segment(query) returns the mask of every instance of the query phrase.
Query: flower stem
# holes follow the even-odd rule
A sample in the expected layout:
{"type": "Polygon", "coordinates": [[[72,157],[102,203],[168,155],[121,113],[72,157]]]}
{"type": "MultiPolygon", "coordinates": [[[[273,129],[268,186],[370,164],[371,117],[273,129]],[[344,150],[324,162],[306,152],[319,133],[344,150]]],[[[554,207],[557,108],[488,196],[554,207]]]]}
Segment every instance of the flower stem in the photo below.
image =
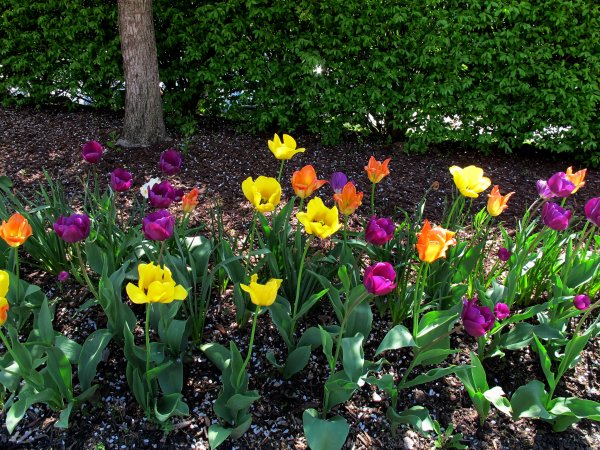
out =
{"type": "Polygon", "coordinates": [[[281,163],[277,180],[279,183],[281,180],[282,174],[284,166],[285,160],[282,160],[281,163]]]}
{"type": "Polygon", "coordinates": [[[150,313],[151,303],[147,303],[146,306],[145,334],[146,359],[146,367],[145,376],[148,388],[146,406],[149,412],[149,397],[152,391],[152,386],[151,381],[148,375],[150,368],[150,355],[151,357],[150,346],[149,329],[150,313]]]}
{"type": "Polygon", "coordinates": [[[251,254],[253,250],[254,238],[256,226],[256,210],[254,210],[252,217],[252,222],[250,235],[249,239],[249,243],[248,256],[246,260],[246,272],[249,276],[249,270],[251,254]]]}
{"type": "Polygon", "coordinates": [[[89,278],[87,274],[86,266],[83,259],[79,243],[75,243],[74,245],[82,273],[88,287],[88,288],[97,300],[99,296],[97,291],[89,278]]]}
{"type": "Polygon", "coordinates": [[[290,337],[291,337],[295,328],[296,323],[297,319],[297,311],[299,302],[301,281],[303,273],[304,265],[307,253],[310,246],[314,237],[311,235],[307,241],[304,250],[300,264],[298,275],[296,288],[295,299],[291,321],[290,337]]]}
{"type": "Polygon", "coordinates": [[[247,366],[251,358],[254,340],[257,323],[257,318],[260,312],[261,307],[257,306],[253,319],[253,323],[250,338],[247,356],[238,375],[236,385],[239,386],[241,381],[242,375],[244,373],[247,366]]]}
{"type": "Polygon", "coordinates": [[[424,278],[426,282],[428,265],[429,264],[423,263],[419,266],[419,269],[415,283],[415,286],[413,302],[413,335],[415,339],[418,332],[418,323],[419,319],[420,309],[422,298],[422,279],[424,278]]]}
{"type": "Polygon", "coordinates": [[[374,216],[375,216],[375,211],[374,200],[376,183],[373,183],[372,181],[371,192],[371,215],[374,216]]]}
{"type": "Polygon", "coordinates": [[[344,248],[347,244],[347,237],[348,219],[349,215],[344,215],[344,223],[343,221],[344,226],[343,230],[344,248]]]}
{"type": "Polygon", "coordinates": [[[16,301],[20,303],[20,268],[19,261],[18,248],[20,247],[16,246],[18,247],[13,247],[13,270],[15,274],[17,280],[16,285],[16,301]]]}

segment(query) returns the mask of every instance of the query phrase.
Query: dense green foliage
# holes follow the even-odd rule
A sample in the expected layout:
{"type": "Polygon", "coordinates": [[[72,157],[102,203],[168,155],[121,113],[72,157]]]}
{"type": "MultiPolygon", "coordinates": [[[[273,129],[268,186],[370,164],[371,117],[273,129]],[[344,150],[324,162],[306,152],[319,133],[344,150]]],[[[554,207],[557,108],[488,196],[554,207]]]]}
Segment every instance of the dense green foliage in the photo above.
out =
{"type": "MultiPolygon", "coordinates": [[[[156,0],[154,8],[161,78],[165,84],[165,110],[173,122],[183,125],[195,111],[247,120],[255,130],[291,130],[301,127],[321,134],[325,141],[336,140],[347,130],[406,135],[413,150],[450,138],[483,148],[491,146],[514,150],[527,141],[554,151],[575,151],[599,162],[597,138],[600,134],[600,6],[593,0],[486,1],[392,0],[299,1],[231,0],[205,2],[156,0]]],[[[3,102],[48,102],[50,92],[78,91],[92,98],[96,105],[118,107],[122,104],[120,59],[116,7],[112,2],[85,0],[21,0],[18,7],[11,0],[0,0],[0,90],[16,87],[28,92],[29,98],[3,96],[3,102]]]]}

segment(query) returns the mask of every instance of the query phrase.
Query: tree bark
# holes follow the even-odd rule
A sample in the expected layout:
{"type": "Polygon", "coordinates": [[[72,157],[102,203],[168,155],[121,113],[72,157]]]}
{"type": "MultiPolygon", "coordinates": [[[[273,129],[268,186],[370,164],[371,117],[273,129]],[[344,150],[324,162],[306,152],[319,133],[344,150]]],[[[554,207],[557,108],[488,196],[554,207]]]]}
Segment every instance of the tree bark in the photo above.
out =
{"type": "Polygon", "coordinates": [[[146,147],[161,141],[166,138],[166,130],[163,116],[162,101],[160,93],[157,53],[152,11],[152,0],[118,0],[119,25],[125,84],[125,114],[122,135],[116,144],[126,147],[146,147]]]}

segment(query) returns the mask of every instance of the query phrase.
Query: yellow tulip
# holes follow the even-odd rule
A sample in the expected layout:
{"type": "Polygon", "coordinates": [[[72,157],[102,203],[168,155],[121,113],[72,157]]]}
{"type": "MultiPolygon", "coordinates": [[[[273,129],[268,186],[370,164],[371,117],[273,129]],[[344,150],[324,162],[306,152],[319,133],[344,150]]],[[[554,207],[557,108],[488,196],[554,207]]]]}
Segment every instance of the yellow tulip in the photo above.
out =
{"type": "Polygon", "coordinates": [[[457,166],[453,166],[449,168],[451,174],[453,175],[454,181],[461,194],[466,197],[477,198],[478,194],[486,190],[491,184],[491,180],[488,178],[483,176],[483,169],[473,166],[469,166],[463,169],[457,166]]]}
{"type": "Polygon", "coordinates": [[[155,266],[152,262],[148,264],[138,264],[139,281],[137,286],[132,283],[127,283],[126,290],[128,295],[132,302],[137,304],[150,303],[170,303],[175,300],[184,300],[187,296],[187,292],[183,286],[176,284],[172,277],[171,271],[166,267],[162,268],[159,266],[155,266]]]}
{"type": "Polygon", "coordinates": [[[9,276],[7,271],[0,270],[0,327],[6,322],[7,318],[7,314],[9,309],[9,305],[7,299],[5,298],[8,292],[9,284],[9,276]]]}
{"type": "Polygon", "coordinates": [[[267,307],[274,303],[277,296],[277,292],[283,280],[281,279],[276,279],[272,278],[264,284],[258,284],[258,274],[252,274],[250,285],[240,284],[241,289],[250,294],[251,302],[258,306],[262,306],[267,307]]]}
{"type": "Polygon", "coordinates": [[[8,314],[9,306],[7,299],[3,297],[0,297],[0,326],[4,325],[7,319],[8,314]]]}
{"type": "Polygon", "coordinates": [[[295,154],[305,152],[305,148],[296,148],[297,146],[296,141],[290,136],[286,134],[283,135],[283,143],[277,134],[275,134],[273,140],[268,140],[268,146],[271,151],[277,159],[282,160],[288,160],[292,158],[295,154]]]}
{"type": "Polygon", "coordinates": [[[262,213],[273,211],[280,201],[281,197],[281,186],[275,178],[260,176],[254,182],[251,176],[242,182],[242,187],[243,193],[250,203],[254,206],[256,210],[262,213]]]}
{"type": "Polygon", "coordinates": [[[324,239],[332,235],[340,229],[339,216],[337,207],[327,208],[321,199],[317,197],[314,198],[308,203],[306,212],[301,212],[297,213],[298,220],[304,225],[306,233],[316,235],[322,239],[324,239]]]}

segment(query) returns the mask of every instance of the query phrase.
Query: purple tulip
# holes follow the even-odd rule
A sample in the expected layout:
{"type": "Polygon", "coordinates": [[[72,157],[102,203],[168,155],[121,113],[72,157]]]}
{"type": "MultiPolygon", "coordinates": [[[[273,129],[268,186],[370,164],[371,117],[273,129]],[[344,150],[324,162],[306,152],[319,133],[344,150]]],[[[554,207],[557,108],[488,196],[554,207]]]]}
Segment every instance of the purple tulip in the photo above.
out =
{"type": "Polygon", "coordinates": [[[116,168],[110,175],[110,186],[114,192],[122,192],[126,191],[130,189],[133,183],[133,181],[131,173],[121,168],[116,168]]]}
{"type": "Polygon", "coordinates": [[[58,281],[63,282],[64,282],[69,279],[70,275],[69,272],[63,270],[63,271],[60,272],[57,277],[58,281]]]}
{"type": "Polygon", "coordinates": [[[168,149],[161,153],[159,167],[162,172],[168,175],[173,175],[177,173],[181,170],[182,162],[182,154],[173,148],[170,149],[168,149]]]}
{"type": "Polygon", "coordinates": [[[557,172],[547,181],[547,185],[551,192],[556,196],[561,198],[568,197],[572,192],[575,188],[575,186],[572,182],[568,180],[564,172],[557,172]]]}
{"type": "Polygon", "coordinates": [[[330,185],[336,194],[341,194],[343,188],[348,181],[348,179],[346,175],[342,172],[336,172],[331,175],[330,181],[330,185]]]}
{"type": "Polygon", "coordinates": [[[69,243],[73,243],[84,240],[86,239],[90,232],[90,220],[88,216],[84,214],[73,214],[69,217],[61,216],[59,218],[53,225],[54,230],[60,238],[69,243]]]}
{"type": "Polygon", "coordinates": [[[470,335],[474,337],[481,337],[494,326],[495,319],[494,315],[488,306],[477,306],[477,298],[468,301],[463,298],[463,310],[461,316],[465,331],[470,335]]]}
{"type": "Polygon", "coordinates": [[[499,320],[502,320],[506,318],[510,315],[510,310],[508,306],[504,303],[499,302],[495,305],[494,309],[494,313],[495,317],[499,320]]]}
{"type": "Polygon", "coordinates": [[[149,199],[152,206],[156,208],[166,208],[171,205],[172,201],[178,201],[182,198],[183,191],[174,189],[172,185],[168,181],[164,181],[159,183],[154,184],[148,193],[149,199]]]}
{"type": "Polygon", "coordinates": [[[396,285],[394,281],[396,277],[396,273],[391,264],[387,262],[380,262],[366,268],[365,271],[363,281],[365,287],[368,292],[374,295],[379,296],[386,295],[395,289],[396,285]]]}
{"type": "Polygon", "coordinates": [[[159,241],[163,241],[172,236],[175,223],[175,219],[167,210],[161,209],[147,215],[142,221],[142,231],[146,239],[159,241]]]}
{"type": "Polygon", "coordinates": [[[542,211],[542,220],[545,225],[554,230],[559,231],[564,231],[568,227],[572,214],[572,212],[564,209],[557,204],[553,202],[548,202],[544,204],[542,211]]]}
{"type": "Polygon", "coordinates": [[[505,247],[501,247],[498,251],[497,255],[500,261],[505,262],[509,260],[511,256],[511,252],[506,248],[505,247]]]}
{"type": "Polygon", "coordinates": [[[365,230],[365,237],[366,241],[375,245],[382,245],[389,241],[393,238],[396,226],[395,225],[391,218],[381,218],[377,219],[376,216],[372,216],[365,230]]]}
{"type": "Polygon", "coordinates": [[[546,200],[555,197],[555,195],[550,189],[548,186],[547,182],[543,180],[538,180],[536,183],[536,188],[538,193],[541,198],[546,200]]]}
{"type": "Polygon", "coordinates": [[[83,144],[82,149],[82,157],[86,162],[94,164],[99,162],[102,156],[103,152],[103,147],[99,142],[95,141],[90,141],[83,144]]]}
{"type": "Polygon", "coordinates": [[[587,201],[584,208],[585,212],[586,218],[596,226],[600,226],[600,197],[595,197],[587,201]]]}
{"type": "Polygon", "coordinates": [[[584,294],[581,294],[574,297],[573,302],[574,306],[579,310],[585,310],[589,308],[591,302],[588,296],[584,294]]]}

